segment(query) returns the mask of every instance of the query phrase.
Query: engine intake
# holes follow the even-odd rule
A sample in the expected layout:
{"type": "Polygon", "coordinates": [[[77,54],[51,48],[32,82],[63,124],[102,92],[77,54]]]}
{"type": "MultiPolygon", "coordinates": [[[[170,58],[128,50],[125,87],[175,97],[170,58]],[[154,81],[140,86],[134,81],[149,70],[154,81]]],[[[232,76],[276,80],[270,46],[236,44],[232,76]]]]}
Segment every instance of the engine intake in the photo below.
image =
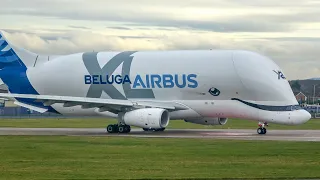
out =
{"type": "Polygon", "coordinates": [[[228,119],[229,118],[204,118],[200,119],[185,119],[185,122],[194,123],[194,124],[207,125],[225,125],[227,123],[228,119]]]}
{"type": "Polygon", "coordinates": [[[168,126],[170,118],[169,113],[167,110],[158,108],[146,108],[144,109],[139,109],[128,112],[124,114],[123,119],[124,123],[128,125],[133,126],[144,128],[164,128],[168,126]]]}

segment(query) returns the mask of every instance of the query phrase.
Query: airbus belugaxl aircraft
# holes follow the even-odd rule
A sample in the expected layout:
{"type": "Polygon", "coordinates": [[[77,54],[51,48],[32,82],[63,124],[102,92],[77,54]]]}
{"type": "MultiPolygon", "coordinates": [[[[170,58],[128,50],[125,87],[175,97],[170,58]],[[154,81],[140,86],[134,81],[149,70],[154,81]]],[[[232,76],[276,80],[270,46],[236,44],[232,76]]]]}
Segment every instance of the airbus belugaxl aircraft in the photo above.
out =
{"type": "Polygon", "coordinates": [[[0,39],[0,77],[8,87],[10,93],[0,94],[4,98],[15,98],[15,104],[43,113],[48,111],[66,115],[101,116],[117,118],[119,123],[107,127],[108,133],[127,133],[131,130],[130,126],[140,127],[145,130],[162,131],[168,126],[170,119],[182,119],[190,123],[209,125],[223,125],[227,123],[228,118],[246,119],[259,121],[261,125],[257,131],[260,135],[266,133],[265,123],[275,123],[289,125],[297,125],[307,122],[312,116],[300,107],[281,69],[271,60],[261,55],[252,52],[236,50],[151,51],[97,52],[89,52],[60,56],[45,56],[32,53],[9,44],[2,33],[0,39]]]}

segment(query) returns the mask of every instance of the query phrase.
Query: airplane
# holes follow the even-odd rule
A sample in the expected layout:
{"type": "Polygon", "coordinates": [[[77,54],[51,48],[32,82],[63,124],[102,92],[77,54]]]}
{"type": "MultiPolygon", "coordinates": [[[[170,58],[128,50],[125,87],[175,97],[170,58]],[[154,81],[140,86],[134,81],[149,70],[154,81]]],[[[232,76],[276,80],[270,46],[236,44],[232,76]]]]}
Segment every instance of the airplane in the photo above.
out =
{"type": "Polygon", "coordinates": [[[277,64],[269,58],[255,52],[240,50],[182,50],[160,51],[127,51],[87,52],[56,56],[40,55],[15,46],[8,42],[1,32],[0,37],[0,78],[8,87],[10,93],[0,93],[1,98],[15,98],[15,104],[41,113],[52,112],[64,115],[97,116],[117,118],[118,124],[107,125],[106,132],[111,133],[129,133],[132,125],[141,128],[146,131],[164,131],[171,120],[180,119],[186,122],[205,125],[225,125],[229,118],[253,120],[259,122],[260,126],[257,130],[257,134],[267,134],[266,124],[271,123],[289,125],[298,125],[307,122],[311,117],[310,113],[300,107],[283,72],[277,64]]]}

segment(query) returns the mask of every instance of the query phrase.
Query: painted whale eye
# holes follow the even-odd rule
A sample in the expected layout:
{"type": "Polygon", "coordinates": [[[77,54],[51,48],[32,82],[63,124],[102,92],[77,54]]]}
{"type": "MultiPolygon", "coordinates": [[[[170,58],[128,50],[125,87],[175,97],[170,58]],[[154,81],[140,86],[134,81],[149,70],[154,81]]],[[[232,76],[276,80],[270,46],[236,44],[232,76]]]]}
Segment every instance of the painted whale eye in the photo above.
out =
{"type": "Polygon", "coordinates": [[[216,88],[210,88],[209,91],[210,94],[214,96],[219,96],[220,95],[220,91],[216,88]]]}

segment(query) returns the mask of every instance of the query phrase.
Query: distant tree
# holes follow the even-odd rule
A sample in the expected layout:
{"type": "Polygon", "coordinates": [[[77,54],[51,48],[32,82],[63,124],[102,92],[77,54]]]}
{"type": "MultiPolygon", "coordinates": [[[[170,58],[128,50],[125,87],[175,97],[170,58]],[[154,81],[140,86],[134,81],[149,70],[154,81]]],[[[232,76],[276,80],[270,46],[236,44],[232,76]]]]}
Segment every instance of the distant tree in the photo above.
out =
{"type": "Polygon", "coordinates": [[[294,80],[293,82],[292,80],[291,87],[293,89],[299,91],[301,91],[301,85],[299,81],[298,80],[294,80]]]}

